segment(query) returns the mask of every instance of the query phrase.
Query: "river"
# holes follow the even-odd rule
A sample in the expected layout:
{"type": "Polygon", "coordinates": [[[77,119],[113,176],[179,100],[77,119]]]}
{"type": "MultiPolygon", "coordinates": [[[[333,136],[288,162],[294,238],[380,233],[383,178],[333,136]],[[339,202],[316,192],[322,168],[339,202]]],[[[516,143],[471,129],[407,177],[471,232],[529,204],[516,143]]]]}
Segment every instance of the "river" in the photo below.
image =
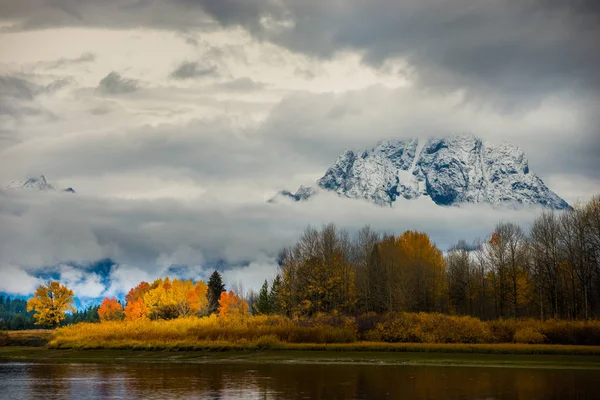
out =
{"type": "Polygon", "coordinates": [[[332,364],[256,363],[205,363],[201,364],[165,363],[112,364],[108,363],[25,363],[8,362],[0,364],[0,399],[197,399],[395,399],[544,399],[579,400],[600,399],[600,378],[598,370],[572,369],[543,369],[502,367],[467,367],[358,364],[332,364]]]}

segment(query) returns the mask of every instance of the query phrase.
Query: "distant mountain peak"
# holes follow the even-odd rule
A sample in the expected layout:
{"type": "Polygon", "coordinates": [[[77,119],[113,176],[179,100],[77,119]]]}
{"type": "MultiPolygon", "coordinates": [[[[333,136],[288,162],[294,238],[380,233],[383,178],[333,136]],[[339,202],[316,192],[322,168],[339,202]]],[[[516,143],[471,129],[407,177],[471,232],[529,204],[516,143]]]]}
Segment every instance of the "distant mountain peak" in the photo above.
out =
{"type": "Polygon", "coordinates": [[[467,203],[486,203],[494,205],[538,205],[553,209],[567,209],[569,205],[545,185],[542,180],[530,171],[527,158],[520,148],[508,142],[496,145],[470,134],[427,139],[380,140],[372,149],[360,152],[349,150],[343,153],[316,183],[314,187],[302,187],[295,193],[281,191],[272,201],[280,197],[287,197],[298,201],[307,200],[321,191],[332,191],[344,197],[367,200],[382,206],[390,206],[401,198],[408,200],[426,196],[439,205],[446,206],[467,203]]]}
{"type": "MultiPolygon", "coordinates": [[[[8,186],[7,184],[7,189],[25,189],[43,191],[55,191],[56,189],[52,184],[48,183],[44,175],[40,175],[40,177],[36,178],[31,178],[24,180],[20,180],[12,181],[8,186]]],[[[71,193],[76,193],[73,188],[69,187],[60,191],[71,193]]]]}

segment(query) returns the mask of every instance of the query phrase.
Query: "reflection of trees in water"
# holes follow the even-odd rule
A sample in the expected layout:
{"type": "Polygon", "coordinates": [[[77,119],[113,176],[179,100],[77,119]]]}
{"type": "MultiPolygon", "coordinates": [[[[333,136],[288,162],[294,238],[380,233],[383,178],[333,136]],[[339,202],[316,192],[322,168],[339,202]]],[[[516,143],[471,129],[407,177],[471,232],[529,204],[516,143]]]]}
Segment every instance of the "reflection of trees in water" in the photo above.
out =
{"type": "Polygon", "coordinates": [[[28,374],[29,382],[31,386],[26,391],[30,393],[32,398],[38,398],[42,396],[47,396],[47,398],[55,398],[61,396],[73,397],[71,391],[71,386],[69,380],[72,376],[72,367],[69,365],[55,364],[39,364],[25,367],[28,374]]]}
{"type": "Polygon", "coordinates": [[[140,398],[157,397],[168,398],[190,396],[214,399],[229,398],[299,398],[304,397],[334,399],[359,398],[400,398],[413,399],[432,398],[477,399],[483,398],[504,399],[567,399],[588,398],[595,393],[594,380],[594,371],[568,370],[454,367],[431,367],[364,365],[222,364],[173,364],[150,363],[146,364],[66,364],[32,365],[26,367],[31,379],[24,393],[32,393],[33,397],[54,398],[58,397],[77,398],[140,398]]]}

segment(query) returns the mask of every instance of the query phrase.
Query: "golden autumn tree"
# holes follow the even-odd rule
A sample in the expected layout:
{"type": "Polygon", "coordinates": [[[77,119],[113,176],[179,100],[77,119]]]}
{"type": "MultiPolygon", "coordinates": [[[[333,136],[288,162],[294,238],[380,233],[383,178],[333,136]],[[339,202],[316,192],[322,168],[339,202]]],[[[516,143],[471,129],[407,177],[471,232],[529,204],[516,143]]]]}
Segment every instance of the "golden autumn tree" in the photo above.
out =
{"type": "Polygon", "coordinates": [[[172,287],[167,291],[168,295],[172,297],[179,317],[184,317],[193,315],[197,315],[206,310],[208,304],[207,293],[208,288],[205,282],[200,281],[195,284],[190,280],[187,281],[174,279],[172,283],[172,287]]]}
{"type": "Polygon", "coordinates": [[[238,296],[232,291],[227,292],[222,292],[221,296],[219,300],[219,306],[218,310],[219,314],[219,318],[222,318],[228,320],[242,320],[249,316],[249,307],[246,301],[238,296]]]}
{"type": "MultiPolygon", "coordinates": [[[[168,319],[198,315],[205,313],[208,306],[207,293],[207,286],[205,282],[201,281],[195,283],[190,280],[180,280],[176,279],[170,280],[168,277],[164,279],[158,279],[150,286],[148,291],[143,296],[143,302],[146,309],[146,315],[151,319],[168,319]]],[[[141,303],[135,307],[142,308],[141,303]]]]}
{"type": "Polygon", "coordinates": [[[114,298],[106,298],[102,301],[101,305],[98,310],[98,314],[100,322],[111,321],[119,321],[123,319],[124,315],[123,307],[121,303],[116,300],[118,299],[114,298]]]}
{"type": "Polygon", "coordinates": [[[420,232],[408,231],[398,237],[390,236],[384,237],[375,247],[371,260],[368,266],[372,309],[379,312],[390,311],[441,311],[443,305],[446,291],[445,264],[442,253],[430,240],[427,234],[420,232]]]}
{"type": "Polygon", "coordinates": [[[178,315],[176,308],[176,303],[170,291],[172,285],[170,280],[167,276],[165,279],[156,279],[151,286],[151,288],[148,292],[144,294],[144,302],[147,309],[147,314],[149,318],[154,320],[161,319],[172,319],[177,317],[178,315]]]}
{"type": "Polygon", "coordinates": [[[33,298],[29,299],[27,303],[27,311],[35,311],[34,317],[37,324],[55,327],[64,319],[67,311],[75,312],[76,311],[72,304],[74,303],[74,292],[58,282],[55,281],[39,286],[36,290],[33,298]]]}
{"type": "Polygon", "coordinates": [[[405,270],[406,279],[408,279],[413,289],[411,303],[420,311],[439,311],[442,298],[445,293],[445,262],[442,253],[431,241],[428,235],[422,232],[407,231],[402,235],[397,238],[397,244],[400,250],[401,258],[401,265],[405,270]]]}

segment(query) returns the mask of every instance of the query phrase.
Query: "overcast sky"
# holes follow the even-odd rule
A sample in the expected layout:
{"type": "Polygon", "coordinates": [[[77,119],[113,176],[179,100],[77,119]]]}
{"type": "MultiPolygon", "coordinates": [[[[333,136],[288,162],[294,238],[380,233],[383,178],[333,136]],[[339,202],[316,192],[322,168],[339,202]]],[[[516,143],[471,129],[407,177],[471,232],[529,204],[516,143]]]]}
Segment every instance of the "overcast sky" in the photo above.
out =
{"type": "Polygon", "coordinates": [[[442,208],[420,200],[390,209],[326,195],[304,204],[265,204],[278,190],[313,184],[345,149],[368,149],[382,139],[440,136],[467,132],[499,144],[506,139],[526,151],[532,171],[569,203],[585,202],[600,189],[600,5],[594,0],[511,0],[487,2],[476,0],[339,1],[295,0],[18,0],[0,0],[0,185],[42,174],[56,187],[74,187],[78,195],[0,191],[0,291],[28,295],[41,280],[39,271],[51,269],[80,296],[97,297],[121,293],[141,280],[171,274],[196,279],[205,277],[217,260],[223,263],[228,284],[238,281],[255,288],[275,274],[277,249],[292,244],[306,224],[319,225],[331,221],[351,231],[367,223],[377,230],[398,233],[408,229],[426,230],[442,249],[461,238],[472,240],[486,235],[500,219],[528,224],[538,210],[492,210],[487,207],[442,208]],[[108,283],[85,266],[106,257],[116,262],[108,283]]]}

